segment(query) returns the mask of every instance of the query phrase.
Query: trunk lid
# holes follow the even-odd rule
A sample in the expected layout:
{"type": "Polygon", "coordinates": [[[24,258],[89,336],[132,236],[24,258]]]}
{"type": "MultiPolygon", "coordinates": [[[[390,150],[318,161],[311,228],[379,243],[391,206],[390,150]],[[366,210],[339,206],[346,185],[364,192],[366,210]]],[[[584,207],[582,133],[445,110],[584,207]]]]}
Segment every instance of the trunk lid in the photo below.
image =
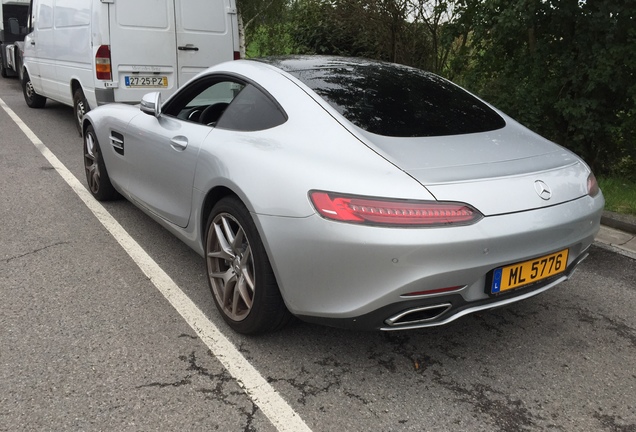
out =
{"type": "Polygon", "coordinates": [[[440,201],[458,201],[472,205],[485,215],[504,214],[551,206],[579,198],[587,194],[587,178],[590,170],[576,155],[530,131],[506,116],[507,126],[494,131],[471,134],[439,137],[405,138],[386,137],[362,132],[373,149],[410,175],[424,186],[440,201]]]}

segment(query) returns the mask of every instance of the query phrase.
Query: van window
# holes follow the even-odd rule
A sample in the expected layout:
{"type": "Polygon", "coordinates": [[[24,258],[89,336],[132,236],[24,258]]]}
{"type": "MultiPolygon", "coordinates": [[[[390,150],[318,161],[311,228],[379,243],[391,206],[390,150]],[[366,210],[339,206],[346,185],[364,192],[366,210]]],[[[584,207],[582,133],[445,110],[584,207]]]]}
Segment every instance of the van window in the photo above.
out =
{"type": "Polygon", "coordinates": [[[56,0],[55,19],[55,28],[87,26],[90,22],[90,9],[86,7],[81,7],[80,1],[72,0],[56,0]]]}
{"type": "Polygon", "coordinates": [[[225,33],[226,29],[226,13],[224,4],[224,0],[208,0],[198,3],[196,9],[188,2],[183,1],[179,2],[181,17],[181,23],[184,29],[190,31],[203,31],[210,32],[225,33]]]}
{"type": "Polygon", "coordinates": [[[49,29],[53,27],[53,15],[52,0],[42,0],[39,4],[38,12],[37,17],[37,22],[36,24],[38,29],[49,29]]]}
{"type": "Polygon", "coordinates": [[[159,2],[155,0],[128,0],[116,2],[117,23],[122,26],[128,26],[150,28],[159,28],[164,29],[169,27],[169,20],[168,5],[172,2],[159,2]]]}

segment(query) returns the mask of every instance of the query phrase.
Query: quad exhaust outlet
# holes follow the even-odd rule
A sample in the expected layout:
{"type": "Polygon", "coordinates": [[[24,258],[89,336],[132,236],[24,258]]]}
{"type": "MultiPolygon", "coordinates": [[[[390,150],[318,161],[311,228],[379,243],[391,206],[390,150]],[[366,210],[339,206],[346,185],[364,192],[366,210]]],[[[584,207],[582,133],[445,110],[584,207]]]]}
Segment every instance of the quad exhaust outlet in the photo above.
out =
{"type": "Polygon", "coordinates": [[[395,327],[406,325],[412,325],[431,321],[436,319],[451,308],[451,302],[442,304],[419,307],[406,310],[385,320],[385,322],[388,326],[395,327]]]}

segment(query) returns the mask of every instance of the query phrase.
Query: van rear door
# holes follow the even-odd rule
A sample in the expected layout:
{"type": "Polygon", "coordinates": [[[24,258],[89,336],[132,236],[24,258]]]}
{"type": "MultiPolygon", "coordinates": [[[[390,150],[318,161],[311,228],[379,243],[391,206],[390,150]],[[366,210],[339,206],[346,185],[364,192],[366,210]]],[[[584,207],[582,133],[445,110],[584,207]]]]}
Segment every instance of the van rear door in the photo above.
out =
{"type": "Polygon", "coordinates": [[[236,8],[234,0],[175,0],[176,27],[177,31],[178,83],[180,87],[191,78],[200,72],[213,65],[234,59],[234,52],[238,50],[238,34],[236,8]]]}
{"type": "Polygon", "coordinates": [[[161,90],[164,96],[172,93],[178,86],[177,69],[177,51],[175,33],[175,9],[174,0],[126,0],[109,3],[110,52],[115,101],[139,103],[143,94],[152,91],[161,90]]]}

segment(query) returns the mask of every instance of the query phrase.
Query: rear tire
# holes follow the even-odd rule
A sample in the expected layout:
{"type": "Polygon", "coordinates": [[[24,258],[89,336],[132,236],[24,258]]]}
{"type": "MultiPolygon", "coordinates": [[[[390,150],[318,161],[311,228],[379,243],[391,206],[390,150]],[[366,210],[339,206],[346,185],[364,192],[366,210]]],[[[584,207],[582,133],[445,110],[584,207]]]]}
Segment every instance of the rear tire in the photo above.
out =
{"type": "Polygon", "coordinates": [[[84,116],[90,109],[89,105],[81,89],[76,89],[73,96],[74,109],[76,120],[76,125],[79,135],[82,136],[82,125],[84,116]]]}
{"type": "Polygon", "coordinates": [[[110,181],[106,167],[102,157],[101,151],[93,126],[89,125],[84,136],[84,143],[83,147],[84,153],[84,162],[88,187],[91,194],[99,201],[107,201],[119,198],[119,193],[115,190],[110,181]]]}
{"type": "Polygon", "coordinates": [[[24,97],[27,105],[32,108],[43,108],[46,102],[46,98],[42,96],[37,94],[34,89],[28,73],[25,72],[23,82],[22,80],[22,85],[24,97]]]}
{"type": "Polygon", "coordinates": [[[205,254],[209,285],[216,305],[226,323],[236,332],[244,334],[257,334],[279,330],[288,324],[293,317],[286,307],[280,292],[269,260],[251,215],[245,206],[236,197],[227,197],[222,199],[214,206],[208,219],[205,244],[205,254]]]}

